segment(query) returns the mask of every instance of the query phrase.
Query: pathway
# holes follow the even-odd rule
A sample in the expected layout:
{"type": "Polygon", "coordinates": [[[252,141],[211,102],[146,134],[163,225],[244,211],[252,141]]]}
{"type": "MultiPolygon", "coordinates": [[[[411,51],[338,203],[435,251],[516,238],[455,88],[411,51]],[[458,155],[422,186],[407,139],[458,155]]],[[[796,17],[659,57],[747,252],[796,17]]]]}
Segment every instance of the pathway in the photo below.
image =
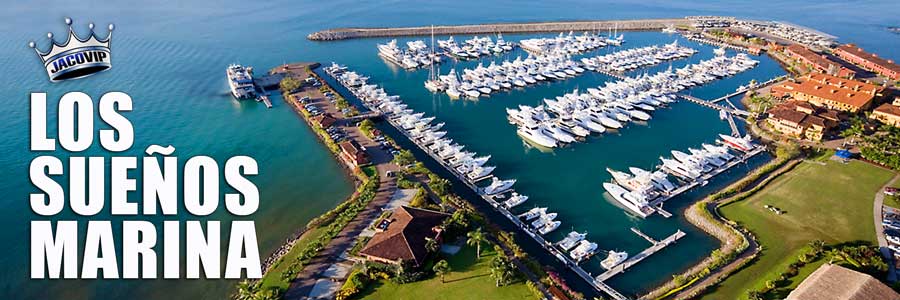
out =
{"type": "Polygon", "coordinates": [[[879,190],[876,194],[874,200],[874,219],[876,235],[879,247],[882,254],[887,261],[889,266],[888,277],[888,282],[897,282],[897,277],[896,270],[893,257],[891,251],[888,247],[888,243],[885,237],[882,224],[883,214],[883,201],[885,197],[884,189],[893,185],[900,177],[900,175],[897,175],[881,188],[879,190]]]}
{"type": "MultiPolygon", "coordinates": [[[[344,260],[344,254],[352,248],[360,234],[381,214],[383,209],[388,203],[397,189],[395,178],[387,176],[387,172],[399,170],[399,166],[392,163],[392,156],[387,150],[381,149],[379,143],[365,136],[351,120],[346,120],[341,112],[315,87],[304,87],[300,94],[311,97],[308,103],[312,103],[339,120],[333,125],[340,128],[346,132],[347,139],[355,141],[364,147],[379,175],[380,182],[375,197],[357,217],[353,220],[313,258],[305,265],[303,269],[292,282],[283,299],[307,299],[317,283],[322,280],[334,280],[330,270],[334,264],[344,260]]],[[[296,109],[301,109],[302,105],[295,102],[291,103],[296,109]]],[[[315,292],[320,293],[318,287],[315,292]]]]}

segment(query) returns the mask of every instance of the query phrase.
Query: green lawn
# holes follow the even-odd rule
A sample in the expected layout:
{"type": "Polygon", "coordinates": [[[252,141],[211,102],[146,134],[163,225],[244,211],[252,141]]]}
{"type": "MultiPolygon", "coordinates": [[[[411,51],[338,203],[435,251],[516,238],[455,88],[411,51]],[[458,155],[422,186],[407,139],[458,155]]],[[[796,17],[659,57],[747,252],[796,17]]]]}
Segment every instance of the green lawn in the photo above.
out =
{"type": "Polygon", "coordinates": [[[323,227],[317,227],[305,232],[286,255],[285,254],[282,258],[275,262],[271,269],[265,274],[261,280],[261,289],[265,289],[275,287],[285,290],[289,287],[290,283],[289,280],[282,279],[282,274],[286,271],[293,261],[299,257],[304,247],[311,242],[316,240],[325,233],[327,228],[323,227]]]}
{"type": "MultiPolygon", "coordinates": [[[[875,231],[873,219],[873,201],[875,193],[893,176],[892,172],[857,161],[844,164],[828,160],[820,162],[804,162],[788,173],[774,180],[762,190],[747,199],[730,204],[719,209],[726,218],[737,221],[754,232],[764,249],[756,261],[728,278],[703,298],[719,300],[746,299],[746,291],[764,287],[766,280],[773,280],[804,252],[808,242],[819,239],[831,244],[854,241],[864,241],[875,243],[875,231]],[[763,207],[770,204],[786,212],[779,216],[763,207]]],[[[800,270],[800,274],[792,283],[793,287],[815,269],[811,265],[800,270]]],[[[817,266],[822,263],[810,264],[817,266]]]]}
{"type": "Polygon", "coordinates": [[[490,276],[490,260],[498,254],[484,245],[482,249],[482,256],[476,263],[475,254],[475,249],[471,247],[465,247],[455,255],[446,259],[451,267],[451,273],[445,276],[446,283],[442,283],[439,277],[417,282],[405,284],[397,284],[390,281],[382,280],[374,283],[354,298],[371,300],[386,299],[394,300],[409,299],[484,299],[498,300],[509,299],[534,299],[535,297],[528,289],[522,280],[515,283],[501,287],[496,287],[495,282],[490,276]]]}

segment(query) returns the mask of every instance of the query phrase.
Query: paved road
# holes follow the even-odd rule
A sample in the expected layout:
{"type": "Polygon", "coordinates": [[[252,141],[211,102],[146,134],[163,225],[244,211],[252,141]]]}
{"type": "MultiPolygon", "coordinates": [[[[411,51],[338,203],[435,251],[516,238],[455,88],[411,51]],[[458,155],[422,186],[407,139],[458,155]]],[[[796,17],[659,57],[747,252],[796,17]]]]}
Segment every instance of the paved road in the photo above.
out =
{"type": "MultiPolygon", "coordinates": [[[[339,120],[334,124],[346,132],[347,138],[355,141],[365,148],[380,177],[379,187],[373,200],[316,256],[308,263],[292,282],[290,287],[286,293],[284,299],[306,299],[317,281],[325,278],[322,273],[334,264],[343,260],[340,256],[354,246],[358,237],[372,221],[381,215],[383,209],[390,200],[397,188],[395,178],[387,176],[386,172],[398,170],[399,166],[391,163],[392,155],[387,151],[380,148],[378,143],[367,137],[352,123],[342,120],[344,115],[333,106],[317,88],[306,87],[302,93],[311,97],[308,103],[312,103],[339,120]]],[[[300,104],[291,103],[296,107],[300,104]]]]}
{"type": "Polygon", "coordinates": [[[897,175],[877,192],[874,199],[874,218],[875,228],[878,244],[883,256],[888,262],[889,267],[888,278],[888,282],[896,282],[897,276],[893,257],[891,254],[891,250],[887,248],[888,244],[883,231],[882,221],[883,213],[883,201],[885,196],[883,188],[891,186],[900,178],[900,175],[897,175]]]}

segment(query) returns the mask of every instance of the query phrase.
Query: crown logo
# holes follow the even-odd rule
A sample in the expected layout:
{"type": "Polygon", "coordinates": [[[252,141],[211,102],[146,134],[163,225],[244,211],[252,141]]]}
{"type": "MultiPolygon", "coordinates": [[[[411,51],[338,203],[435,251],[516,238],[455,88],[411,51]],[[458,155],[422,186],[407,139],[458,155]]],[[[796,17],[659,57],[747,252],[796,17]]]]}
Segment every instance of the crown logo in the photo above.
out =
{"type": "Polygon", "coordinates": [[[72,18],[65,18],[65,23],[69,26],[68,36],[63,43],[57,43],[53,38],[53,33],[46,34],[51,43],[51,47],[45,52],[38,50],[34,41],[29,42],[28,46],[34,49],[43,62],[48,75],[51,82],[55,82],[85,77],[111,68],[110,43],[111,35],[114,28],[113,24],[108,25],[109,34],[103,39],[98,38],[94,31],[94,23],[89,23],[90,35],[87,39],[82,39],[77,36],[72,28],[72,18]]]}

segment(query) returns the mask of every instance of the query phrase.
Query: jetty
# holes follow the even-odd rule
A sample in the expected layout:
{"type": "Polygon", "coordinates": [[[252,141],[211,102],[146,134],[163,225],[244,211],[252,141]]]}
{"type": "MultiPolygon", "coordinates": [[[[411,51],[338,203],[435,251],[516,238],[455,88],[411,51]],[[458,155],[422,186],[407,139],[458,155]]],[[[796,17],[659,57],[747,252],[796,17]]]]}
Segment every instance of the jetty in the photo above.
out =
{"type": "Polygon", "coordinates": [[[461,25],[426,26],[385,28],[342,28],[328,29],[308,34],[307,39],[315,41],[327,41],[360,38],[410,36],[422,36],[432,34],[432,27],[434,35],[465,35],[478,34],[517,33],[561,32],[576,31],[596,31],[615,27],[619,31],[634,31],[659,30],[672,26],[690,26],[694,21],[684,18],[669,18],[667,19],[612,20],[541,22],[507,23],[461,25]]]}
{"type": "MultiPolygon", "coordinates": [[[[677,196],[698,186],[705,185],[709,180],[739,164],[744,163],[751,158],[765,151],[765,146],[758,146],[753,149],[738,156],[724,165],[700,176],[697,179],[689,181],[687,184],[680,186],[671,192],[648,202],[658,212],[665,212],[662,207],[665,202],[677,196]]],[[[666,214],[671,215],[669,212],[661,213],[665,218],[666,214]]]]}
{"type": "MultiPolygon", "coordinates": [[[[557,248],[553,242],[547,240],[535,229],[505,207],[502,202],[504,194],[514,192],[512,188],[490,195],[484,194],[483,189],[474,184],[480,179],[473,179],[456,169],[454,163],[430,150],[429,145],[433,144],[415,136],[401,124],[399,119],[383,114],[383,119],[418,148],[474,192],[498,212],[529,236],[550,254],[584,280],[597,291],[604,293],[617,300],[626,300],[630,299],[603,282],[605,280],[622,272],[646,258],[672,244],[686,234],[680,230],[671,236],[661,241],[657,241],[642,233],[638,235],[651,242],[651,246],[625,262],[597,277],[586,271],[579,265],[580,261],[573,260],[568,253],[557,248]]],[[[327,70],[325,71],[355,97],[357,96],[355,87],[347,84],[338,78],[338,76],[327,70]]],[[[363,114],[373,114],[380,111],[375,105],[363,99],[359,99],[363,106],[370,111],[363,114]]]]}
{"type": "Polygon", "coordinates": [[[636,255],[617,265],[596,277],[594,281],[603,282],[618,274],[623,273],[629,268],[635,265],[655,253],[674,243],[686,235],[683,231],[679,230],[668,237],[660,241],[656,241],[642,233],[633,227],[632,230],[652,243],[652,245],[636,255]]]}

